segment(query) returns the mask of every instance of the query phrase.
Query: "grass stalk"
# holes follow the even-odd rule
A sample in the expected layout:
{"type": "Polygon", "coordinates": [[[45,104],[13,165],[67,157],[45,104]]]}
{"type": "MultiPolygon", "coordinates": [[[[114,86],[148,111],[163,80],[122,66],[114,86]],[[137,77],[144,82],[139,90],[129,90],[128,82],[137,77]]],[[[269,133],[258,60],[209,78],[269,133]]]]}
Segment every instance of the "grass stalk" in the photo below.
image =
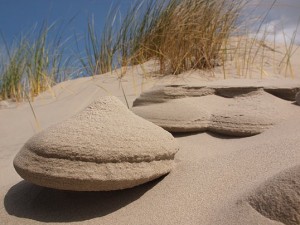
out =
{"type": "Polygon", "coordinates": [[[55,84],[65,79],[65,75],[69,60],[67,59],[70,57],[64,57],[64,45],[62,37],[57,34],[55,38],[49,37],[51,32],[55,29],[56,23],[48,25],[45,21],[38,32],[35,28],[32,32],[22,36],[11,45],[9,46],[5,40],[4,36],[2,34],[2,41],[4,44],[6,51],[4,58],[6,58],[2,63],[0,77],[0,94],[2,99],[7,99],[9,98],[18,101],[25,100],[27,95],[32,99],[55,84]]]}

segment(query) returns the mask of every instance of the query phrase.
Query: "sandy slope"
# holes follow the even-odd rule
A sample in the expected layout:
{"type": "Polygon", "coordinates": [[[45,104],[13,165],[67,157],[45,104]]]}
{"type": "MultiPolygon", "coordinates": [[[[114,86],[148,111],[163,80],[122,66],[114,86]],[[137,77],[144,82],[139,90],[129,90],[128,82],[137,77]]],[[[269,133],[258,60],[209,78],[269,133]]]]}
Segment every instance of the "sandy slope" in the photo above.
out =
{"type": "MultiPolygon", "coordinates": [[[[289,116],[287,120],[259,135],[247,138],[235,139],[204,133],[176,136],[181,148],[176,157],[176,167],[168,176],[142,186],[122,191],[89,193],[78,193],[48,189],[32,185],[23,181],[16,173],[12,165],[12,160],[22,145],[35,133],[53,124],[61,121],[80,111],[99,95],[106,95],[110,93],[119,97],[125,104],[125,100],[118,81],[115,76],[109,75],[104,77],[84,78],[59,84],[50,92],[45,93],[37,98],[32,105],[38,120],[35,120],[28,102],[17,105],[10,104],[11,108],[0,109],[0,197],[1,201],[0,212],[0,224],[41,224],[47,222],[51,223],[71,224],[137,224],[149,225],[158,224],[223,224],[282,224],[277,221],[273,221],[263,216],[251,207],[246,200],[250,192],[267,179],[286,169],[299,165],[300,159],[300,107],[289,103],[294,107],[299,107],[299,112],[292,115],[288,112],[289,116]]],[[[140,92],[146,90],[154,84],[202,81],[209,80],[196,73],[190,74],[184,74],[178,79],[167,77],[162,80],[150,79],[146,83],[140,78],[140,71],[129,71],[122,84],[130,105],[140,92]]],[[[284,82],[272,78],[270,82],[284,82]]]]}

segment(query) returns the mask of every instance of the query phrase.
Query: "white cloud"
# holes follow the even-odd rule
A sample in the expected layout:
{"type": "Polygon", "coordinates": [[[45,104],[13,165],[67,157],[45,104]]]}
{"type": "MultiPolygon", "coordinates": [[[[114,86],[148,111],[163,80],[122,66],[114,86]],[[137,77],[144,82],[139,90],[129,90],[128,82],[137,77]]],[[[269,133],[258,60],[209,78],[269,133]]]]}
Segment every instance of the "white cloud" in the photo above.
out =
{"type": "MultiPolygon", "coordinates": [[[[264,33],[264,31],[275,34],[275,38],[277,42],[284,42],[285,40],[289,42],[297,30],[295,42],[300,45],[300,24],[298,24],[300,19],[300,0],[277,0],[272,8],[268,13],[261,28],[261,33],[264,33]],[[296,29],[299,25],[298,30],[296,29]]],[[[252,6],[257,6],[254,15],[257,16],[263,17],[270,8],[274,1],[275,0],[251,0],[251,7],[248,7],[250,11],[252,6]]],[[[271,35],[270,34],[270,38],[275,39],[271,35]]]]}

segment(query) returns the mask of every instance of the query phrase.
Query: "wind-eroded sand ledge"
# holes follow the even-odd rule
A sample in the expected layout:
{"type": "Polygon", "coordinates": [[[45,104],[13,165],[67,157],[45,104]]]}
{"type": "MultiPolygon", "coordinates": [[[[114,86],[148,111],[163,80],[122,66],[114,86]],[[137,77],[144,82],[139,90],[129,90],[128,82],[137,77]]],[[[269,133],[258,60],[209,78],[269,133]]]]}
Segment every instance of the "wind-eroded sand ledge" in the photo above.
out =
{"type": "MultiPolygon", "coordinates": [[[[169,175],[160,179],[132,189],[110,192],[73,192],[54,190],[36,186],[23,181],[14,171],[12,163],[14,157],[25,142],[35,133],[54,124],[62,121],[80,111],[98,96],[112,94],[118,97],[125,103],[118,80],[113,76],[108,75],[104,77],[84,78],[62,83],[53,88],[53,90],[38,97],[33,104],[37,119],[35,120],[28,103],[23,103],[0,109],[0,185],[1,207],[0,212],[1,224],[42,224],[46,222],[50,224],[116,224],[132,224],[136,225],[171,224],[233,225],[248,224],[283,224],[279,221],[270,219],[267,214],[263,215],[249,204],[248,198],[251,193],[255,195],[257,188],[271,180],[279,174],[300,164],[300,106],[295,105],[293,101],[279,100],[291,105],[286,112],[287,118],[261,134],[245,138],[230,138],[209,133],[179,134],[175,136],[180,145],[180,149],[175,158],[176,166],[169,175]]],[[[134,77],[130,71],[122,83],[130,106],[142,91],[148,90],[155,83],[164,83],[154,79],[144,83],[137,72],[134,77]]],[[[277,79],[270,81],[254,81],[259,83],[264,82],[281,85],[288,80],[277,79]]],[[[299,79],[290,80],[295,84],[299,83],[299,79]]],[[[170,84],[179,82],[173,80],[169,80],[170,84]]],[[[181,79],[180,83],[188,82],[181,79]]],[[[237,85],[242,81],[236,80],[237,85]]]]}

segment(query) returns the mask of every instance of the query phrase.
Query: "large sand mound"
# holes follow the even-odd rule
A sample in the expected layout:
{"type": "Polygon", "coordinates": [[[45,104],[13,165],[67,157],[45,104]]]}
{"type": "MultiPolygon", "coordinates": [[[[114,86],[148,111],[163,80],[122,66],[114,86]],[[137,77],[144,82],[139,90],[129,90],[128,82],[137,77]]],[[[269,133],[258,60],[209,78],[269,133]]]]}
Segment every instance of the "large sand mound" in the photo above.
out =
{"type": "Polygon", "coordinates": [[[273,220],[279,221],[287,225],[300,225],[300,165],[297,166],[282,172],[269,179],[258,187],[251,195],[248,199],[250,205],[263,215],[273,220]]]}
{"type": "Polygon", "coordinates": [[[131,112],[115,97],[103,97],[94,102],[83,111],[77,115],[63,122],[49,128],[31,138],[24,146],[14,160],[14,165],[17,172],[26,180],[39,185],[58,189],[80,191],[104,191],[121,189],[133,187],[152,180],[170,172],[172,168],[174,156],[178,149],[175,139],[169,133],[149,122],[143,119],[138,117],[131,112]]]}

